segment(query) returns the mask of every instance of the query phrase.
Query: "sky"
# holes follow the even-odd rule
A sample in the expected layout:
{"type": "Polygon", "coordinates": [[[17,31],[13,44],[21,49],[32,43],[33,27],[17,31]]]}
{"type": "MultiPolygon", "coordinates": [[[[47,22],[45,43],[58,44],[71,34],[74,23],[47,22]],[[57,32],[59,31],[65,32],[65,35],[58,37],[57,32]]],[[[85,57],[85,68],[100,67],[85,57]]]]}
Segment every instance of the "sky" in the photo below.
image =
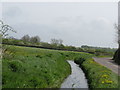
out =
{"type": "Polygon", "coordinates": [[[49,42],[53,38],[58,39],[62,39],[64,45],[71,45],[79,47],[82,45],[86,45],[102,47],[107,47],[116,48],[118,47],[117,40],[117,32],[114,28],[114,24],[118,22],[118,3],[116,2],[30,2],[3,2],[2,5],[2,19],[4,23],[8,24],[14,28],[17,32],[18,33],[10,33],[10,36],[12,36],[19,39],[24,35],[29,34],[27,35],[33,36],[38,35],[41,39],[41,40],[45,42],[49,42]]]}

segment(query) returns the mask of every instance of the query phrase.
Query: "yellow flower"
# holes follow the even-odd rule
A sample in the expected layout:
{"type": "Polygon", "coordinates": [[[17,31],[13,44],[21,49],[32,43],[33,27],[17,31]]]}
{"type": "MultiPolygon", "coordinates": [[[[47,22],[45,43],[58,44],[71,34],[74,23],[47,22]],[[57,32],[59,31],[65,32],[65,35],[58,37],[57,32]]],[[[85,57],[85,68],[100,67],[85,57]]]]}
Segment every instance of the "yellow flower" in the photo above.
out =
{"type": "Polygon", "coordinates": [[[109,80],[105,80],[106,83],[113,83],[113,81],[109,80]]]}
{"type": "Polygon", "coordinates": [[[105,74],[106,75],[102,75],[102,78],[106,78],[109,77],[109,76],[105,74]]]}
{"type": "Polygon", "coordinates": [[[101,82],[104,83],[104,81],[101,82]]]}

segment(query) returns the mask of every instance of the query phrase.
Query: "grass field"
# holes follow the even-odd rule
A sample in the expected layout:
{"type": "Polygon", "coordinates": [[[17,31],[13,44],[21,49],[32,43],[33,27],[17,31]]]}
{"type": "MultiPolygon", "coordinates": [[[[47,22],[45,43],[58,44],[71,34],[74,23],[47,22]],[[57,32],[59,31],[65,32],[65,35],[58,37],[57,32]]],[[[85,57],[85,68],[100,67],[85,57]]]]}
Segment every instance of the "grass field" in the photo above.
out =
{"type": "Polygon", "coordinates": [[[66,60],[74,60],[74,58],[79,57],[86,57],[90,55],[88,54],[75,52],[69,51],[62,51],[54,50],[42,49],[25,47],[13,46],[9,46],[9,50],[6,52],[5,57],[2,61],[3,75],[3,83],[2,81],[3,88],[59,88],[62,82],[70,73],[70,67],[66,60]],[[10,57],[10,51],[14,52],[10,57]]]}
{"type": "Polygon", "coordinates": [[[50,50],[46,49],[34,48],[27,47],[13,46],[9,46],[9,48],[4,57],[2,61],[3,76],[2,81],[3,79],[2,86],[3,84],[3,88],[59,88],[64,79],[70,74],[70,67],[66,60],[75,60],[76,63],[78,63],[85,73],[88,80],[89,86],[91,88],[117,88],[118,86],[118,76],[108,69],[104,67],[93,61],[94,60],[90,57],[94,56],[94,55],[86,53],[76,52],[68,51],[50,50]],[[15,53],[13,53],[11,55],[11,51],[15,53]]]}

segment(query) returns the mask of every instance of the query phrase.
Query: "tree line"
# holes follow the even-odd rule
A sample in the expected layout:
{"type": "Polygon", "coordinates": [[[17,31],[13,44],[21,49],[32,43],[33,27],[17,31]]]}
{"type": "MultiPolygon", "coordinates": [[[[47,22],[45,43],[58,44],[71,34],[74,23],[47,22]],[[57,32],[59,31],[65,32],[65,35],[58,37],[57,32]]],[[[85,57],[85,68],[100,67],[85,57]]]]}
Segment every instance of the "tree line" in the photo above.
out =
{"type": "MultiPolygon", "coordinates": [[[[52,49],[61,50],[76,51],[81,52],[85,52],[97,55],[97,56],[102,55],[108,55],[113,56],[113,54],[115,55],[114,56],[113,58],[115,61],[115,62],[120,64],[120,29],[118,28],[117,27],[118,33],[118,42],[119,46],[118,50],[116,52],[114,51],[117,49],[103,48],[99,47],[95,47],[84,45],[80,47],[71,46],[67,46],[63,45],[63,40],[59,39],[54,39],[56,38],[51,39],[51,42],[50,43],[46,42],[42,42],[40,37],[39,36],[35,36],[31,37],[28,35],[24,35],[21,39],[17,39],[13,37],[6,37],[9,36],[8,31],[11,31],[16,33],[16,32],[13,28],[8,25],[4,24],[1,20],[0,22],[0,37],[2,37],[2,43],[3,49],[4,49],[5,44],[14,45],[33,47],[42,48],[52,49]],[[115,54],[114,53],[115,52],[116,53],[115,54]]],[[[3,51],[4,51],[4,50],[1,50],[3,51]]],[[[5,49],[6,51],[6,48],[5,49]]]]}
{"type": "Polygon", "coordinates": [[[112,48],[114,49],[108,48],[96,47],[84,45],[80,46],[82,47],[68,46],[63,44],[63,40],[62,39],[58,39],[52,38],[50,42],[51,43],[41,41],[41,38],[38,36],[34,36],[30,37],[29,35],[24,35],[21,39],[17,39],[13,37],[4,38],[3,41],[4,44],[16,45],[23,46],[31,47],[44,48],[48,49],[63,50],[72,51],[85,52],[97,55],[98,56],[106,55],[111,56],[113,55],[116,50],[117,49],[112,48]]]}

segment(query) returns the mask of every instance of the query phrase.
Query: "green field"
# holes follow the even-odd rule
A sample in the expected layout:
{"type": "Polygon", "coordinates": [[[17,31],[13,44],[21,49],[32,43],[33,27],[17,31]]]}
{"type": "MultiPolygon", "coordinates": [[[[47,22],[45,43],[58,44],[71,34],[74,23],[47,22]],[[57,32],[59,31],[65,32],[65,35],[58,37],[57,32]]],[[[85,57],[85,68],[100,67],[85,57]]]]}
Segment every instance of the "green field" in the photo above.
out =
{"type": "Polygon", "coordinates": [[[13,46],[9,46],[9,48],[7,52],[6,52],[2,61],[2,65],[3,73],[2,78],[3,76],[3,83],[2,81],[3,88],[59,88],[64,79],[71,73],[70,67],[66,60],[73,60],[77,61],[78,64],[80,64],[86,75],[90,88],[117,88],[118,86],[117,77],[118,76],[108,69],[94,62],[91,58],[93,55],[91,54],[78,52],[66,51],[53,50],[36,48],[26,47],[13,46]],[[12,50],[12,54],[11,52],[12,50]]]}
{"type": "Polygon", "coordinates": [[[3,71],[3,88],[40,88],[57,88],[55,87],[59,88],[62,82],[70,73],[70,65],[65,61],[69,59],[72,60],[76,57],[79,56],[89,55],[87,54],[81,53],[67,52],[69,51],[64,52],[64,51],[51,50],[34,48],[24,47],[13,46],[9,46],[9,49],[7,53],[6,51],[5,57],[2,61],[3,71]],[[10,51],[12,51],[14,52],[11,56],[9,55],[10,51]]]}

